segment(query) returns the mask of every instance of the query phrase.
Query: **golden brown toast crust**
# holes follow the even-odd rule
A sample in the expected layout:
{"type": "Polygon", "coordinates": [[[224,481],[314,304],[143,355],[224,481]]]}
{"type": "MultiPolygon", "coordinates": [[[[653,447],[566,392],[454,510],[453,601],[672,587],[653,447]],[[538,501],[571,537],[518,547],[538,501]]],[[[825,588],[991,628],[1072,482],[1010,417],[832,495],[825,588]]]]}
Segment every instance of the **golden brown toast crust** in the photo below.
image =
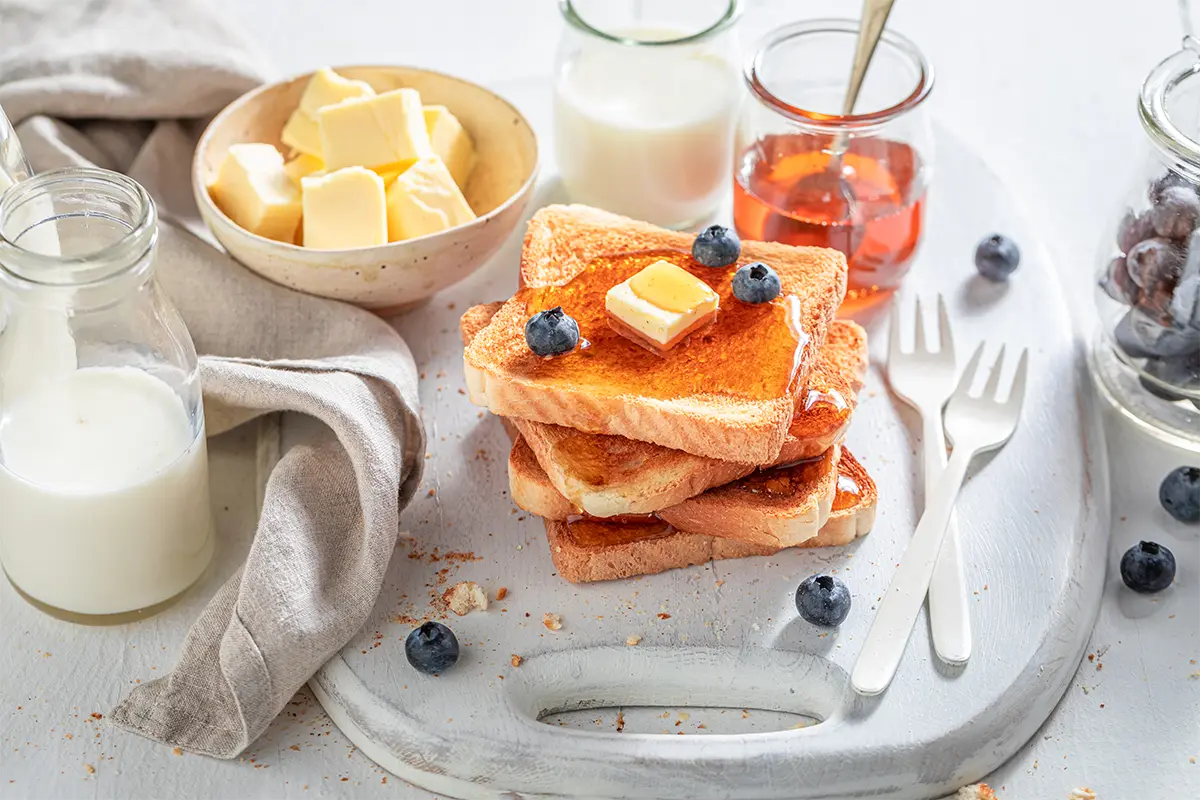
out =
{"type": "MultiPolygon", "coordinates": [[[[472,400],[498,414],[566,426],[587,432],[621,435],[704,456],[750,464],[770,463],[780,454],[796,405],[791,396],[754,401],[712,393],[685,395],[669,401],[625,393],[601,394],[592,387],[542,382],[515,374],[513,366],[529,358],[523,332],[527,314],[523,302],[515,299],[505,304],[465,350],[464,367],[472,400]]],[[[521,263],[522,282],[529,287],[563,285],[583,271],[592,259],[657,249],[690,250],[692,235],[662,229],[584,206],[549,206],[539,211],[528,224],[521,263]]],[[[764,260],[778,271],[786,292],[800,297],[799,325],[809,342],[797,358],[796,381],[803,386],[845,291],[846,259],[836,251],[818,248],[798,248],[772,243],[743,242],[741,262],[764,260]]]]}
{"type": "MultiPolygon", "coordinates": [[[[630,535],[631,527],[598,521],[587,540],[574,534],[571,526],[561,521],[544,520],[552,558],[559,574],[568,581],[577,583],[619,579],[691,566],[714,560],[776,554],[779,548],[670,529],[651,529],[654,535],[647,538],[630,535]],[[602,525],[611,532],[606,542],[599,535],[602,525]]],[[[877,495],[875,484],[859,462],[843,447],[838,466],[840,474],[851,478],[859,486],[859,497],[855,505],[834,510],[819,534],[798,546],[806,548],[844,545],[869,532],[874,520],[877,495]]]]}
{"type": "Polygon", "coordinates": [[[523,435],[518,435],[513,441],[508,463],[510,498],[519,508],[547,519],[564,520],[580,512],[549,480],[523,435]]]}
{"type": "Polygon", "coordinates": [[[676,529],[779,548],[798,545],[817,534],[830,515],[835,495],[838,473],[839,447],[835,446],[821,456],[795,465],[756,471],[737,481],[717,487],[657,512],[658,516],[676,529]]]}
{"type": "MultiPolygon", "coordinates": [[[[753,466],[700,456],[620,436],[587,433],[556,425],[515,419],[510,422],[516,425],[556,488],[570,503],[594,516],[650,513],[679,503],[712,487],[723,485],[753,472],[753,466]]],[[[854,322],[834,321],[795,412],[787,438],[776,463],[789,463],[817,457],[842,440],[855,406],[868,363],[866,332],[854,322]]],[[[463,316],[459,325],[466,346],[504,303],[493,303],[472,307],[463,316]]]]}
{"type": "MultiPolygon", "coordinates": [[[[778,548],[797,545],[816,535],[830,515],[835,498],[838,476],[839,447],[835,446],[821,456],[795,465],[759,471],[656,512],[658,517],[680,530],[699,531],[716,536],[778,548]]],[[[562,521],[585,512],[577,508],[554,487],[526,441],[521,437],[515,441],[509,457],[510,496],[519,507],[543,518],[562,521]]]]}
{"type": "Polygon", "coordinates": [[[476,305],[467,309],[460,319],[460,333],[464,347],[468,346],[478,333],[489,324],[491,320],[504,304],[503,300],[494,302],[476,305]]]}

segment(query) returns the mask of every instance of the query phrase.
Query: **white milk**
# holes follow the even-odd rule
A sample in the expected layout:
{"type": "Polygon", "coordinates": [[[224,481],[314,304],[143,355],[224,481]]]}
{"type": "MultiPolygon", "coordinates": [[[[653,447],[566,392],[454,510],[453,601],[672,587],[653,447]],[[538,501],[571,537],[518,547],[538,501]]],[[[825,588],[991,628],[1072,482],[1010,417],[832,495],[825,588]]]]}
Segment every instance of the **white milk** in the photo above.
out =
{"type": "Polygon", "coordinates": [[[728,190],[734,156],[733,130],[739,93],[737,72],[724,58],[701,45],[654,48],[638,48],[588,40],[573,60],[564,66],[556,86],[556,145],[558,166],[571,199],[664,226],[678,227],[701,220],[715,209],[723,193],[728,190]]]}
{"type": "Polygon", "coordinates": [[[5,408],[0,424],[0,561],[11,580],[24,592],[47,605],[81,614],[110,614],[145,608],[175,596],[194,582],[206,568],[212,552],[206,449],[203,429],[196,436],[180,397],[163,381],[134,367],[93,367],[76,370],[57,383],[32,389],[5,408]]]}

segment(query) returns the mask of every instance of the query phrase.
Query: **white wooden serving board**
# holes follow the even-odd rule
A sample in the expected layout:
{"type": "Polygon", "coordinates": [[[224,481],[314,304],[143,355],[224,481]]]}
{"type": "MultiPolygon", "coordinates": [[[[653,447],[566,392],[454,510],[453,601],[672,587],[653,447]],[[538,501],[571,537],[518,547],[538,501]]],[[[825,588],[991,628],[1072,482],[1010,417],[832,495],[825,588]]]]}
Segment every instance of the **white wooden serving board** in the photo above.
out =
{"type": "MultiPolygon", "coordinates": [[[[975,153],[939,129],[937,170],[924,245],[905,291],[946,295],[963,359],[982,338],[1031,348],[1033,369],[1022,423],[1004,451],[976,465],[959,502],[976,646],[969,666],[952,670],[935,659],[923,613],[891,689],[879,698],[858,698],[847,680],[874,611],[918,518],[919,476],[915,418],[888,395],[882,378],[883,320],[872,323],[872,369],[847,441],[881,487],[875,532],[848,548],[784,552],[772,557],[718,562],[640,579],[576,586],[556,577],[539,520],[517,510],[507,498],[507,439],[497,419],[471,405],[464,394],[457,318],[469,305],[508,297],[517,285],[518,234],[483,271],[396,322],[422,369],[421,396],[429,442],[424,487],[401,521],[414,538],[399,545],[378,603],[364,630],[310,684],[329,715],[364,753],[401,778],[441,794],[463,798],[581,797],[598,798],[929,798],[980,779],[1016,752],[1048,716],[1077,668],[1096,614],[1103,584],[1109,513],[1104,449],[1077,340],[1052,266],[1011,199],[975,153]],[[853,591],[854,609],[840,630],[826,634],[799,619],[792,601],[798,582],[817,571],[838,573],[853,591]],[[437,679],[416,673],[404,660],[403,641],[416,622],[432,615],[449,623],[464,647],[458,667],[437,679]],[[1006,289],[975,278],[972,257],[976,242],[990,231],[1005,232],[1023,247],[1022,265],[1006,289]],[[462,579],[509,594],[483,613],[439,618],[429,599],[462,579]],[[553,633],[541,624],[545,612],[561,614],[563,629],[553,633]]],[[[563,200],[554,177],[548,90],[526,84],[506,91],[542,133],[543,183],[532,207],[563,200]]]]}

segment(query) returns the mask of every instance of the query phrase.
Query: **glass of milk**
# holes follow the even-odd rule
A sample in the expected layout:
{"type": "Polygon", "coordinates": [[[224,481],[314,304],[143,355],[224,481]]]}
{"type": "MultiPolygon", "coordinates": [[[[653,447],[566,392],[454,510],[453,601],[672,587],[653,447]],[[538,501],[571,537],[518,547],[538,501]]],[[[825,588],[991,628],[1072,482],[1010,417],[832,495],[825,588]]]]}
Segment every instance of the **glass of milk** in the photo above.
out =
{"type": "Polygon", "coordinates": [[[42,609],[80,621],[103,622],[129,619],[128,612],[155,610],[188,588],[205,571],[213,551],[204,423],[196,353],[186,327],[154,278],[157,214],[147,191],[129,178],[106,170],[73,168],[44,173],[17,183],[0,198],[0,563],[13,586],[42,609]]]}
{"type": "Polygon", "coordinates": [[[715,211],[730,181],[734,125],[741,94],[735,24],[740,14],[740,0],[559,0],[566,26],[558,53],[555,92],[555,132],[557,164],[570,199],[670,228],[686,228],[703,221],[715,211]]]}

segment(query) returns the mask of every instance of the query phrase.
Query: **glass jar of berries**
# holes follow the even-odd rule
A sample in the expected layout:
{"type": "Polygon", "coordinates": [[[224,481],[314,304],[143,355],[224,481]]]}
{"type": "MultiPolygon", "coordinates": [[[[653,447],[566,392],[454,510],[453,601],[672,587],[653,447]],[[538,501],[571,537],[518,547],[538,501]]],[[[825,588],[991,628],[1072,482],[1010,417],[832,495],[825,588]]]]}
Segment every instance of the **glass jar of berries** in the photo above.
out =
{"type": "Polygon", "coordinates": [[[1101,245],[1097,300],[1101,326],[1092,354],[1092,366],[1099,388],[1136,421],[1182,445],[1200,449],[1200,45],[1189,37],[1180,51],[1160,63],[1145,80],[1139,99],[1139,113],[1148,144],[1116,221],[1101,245]]]}

